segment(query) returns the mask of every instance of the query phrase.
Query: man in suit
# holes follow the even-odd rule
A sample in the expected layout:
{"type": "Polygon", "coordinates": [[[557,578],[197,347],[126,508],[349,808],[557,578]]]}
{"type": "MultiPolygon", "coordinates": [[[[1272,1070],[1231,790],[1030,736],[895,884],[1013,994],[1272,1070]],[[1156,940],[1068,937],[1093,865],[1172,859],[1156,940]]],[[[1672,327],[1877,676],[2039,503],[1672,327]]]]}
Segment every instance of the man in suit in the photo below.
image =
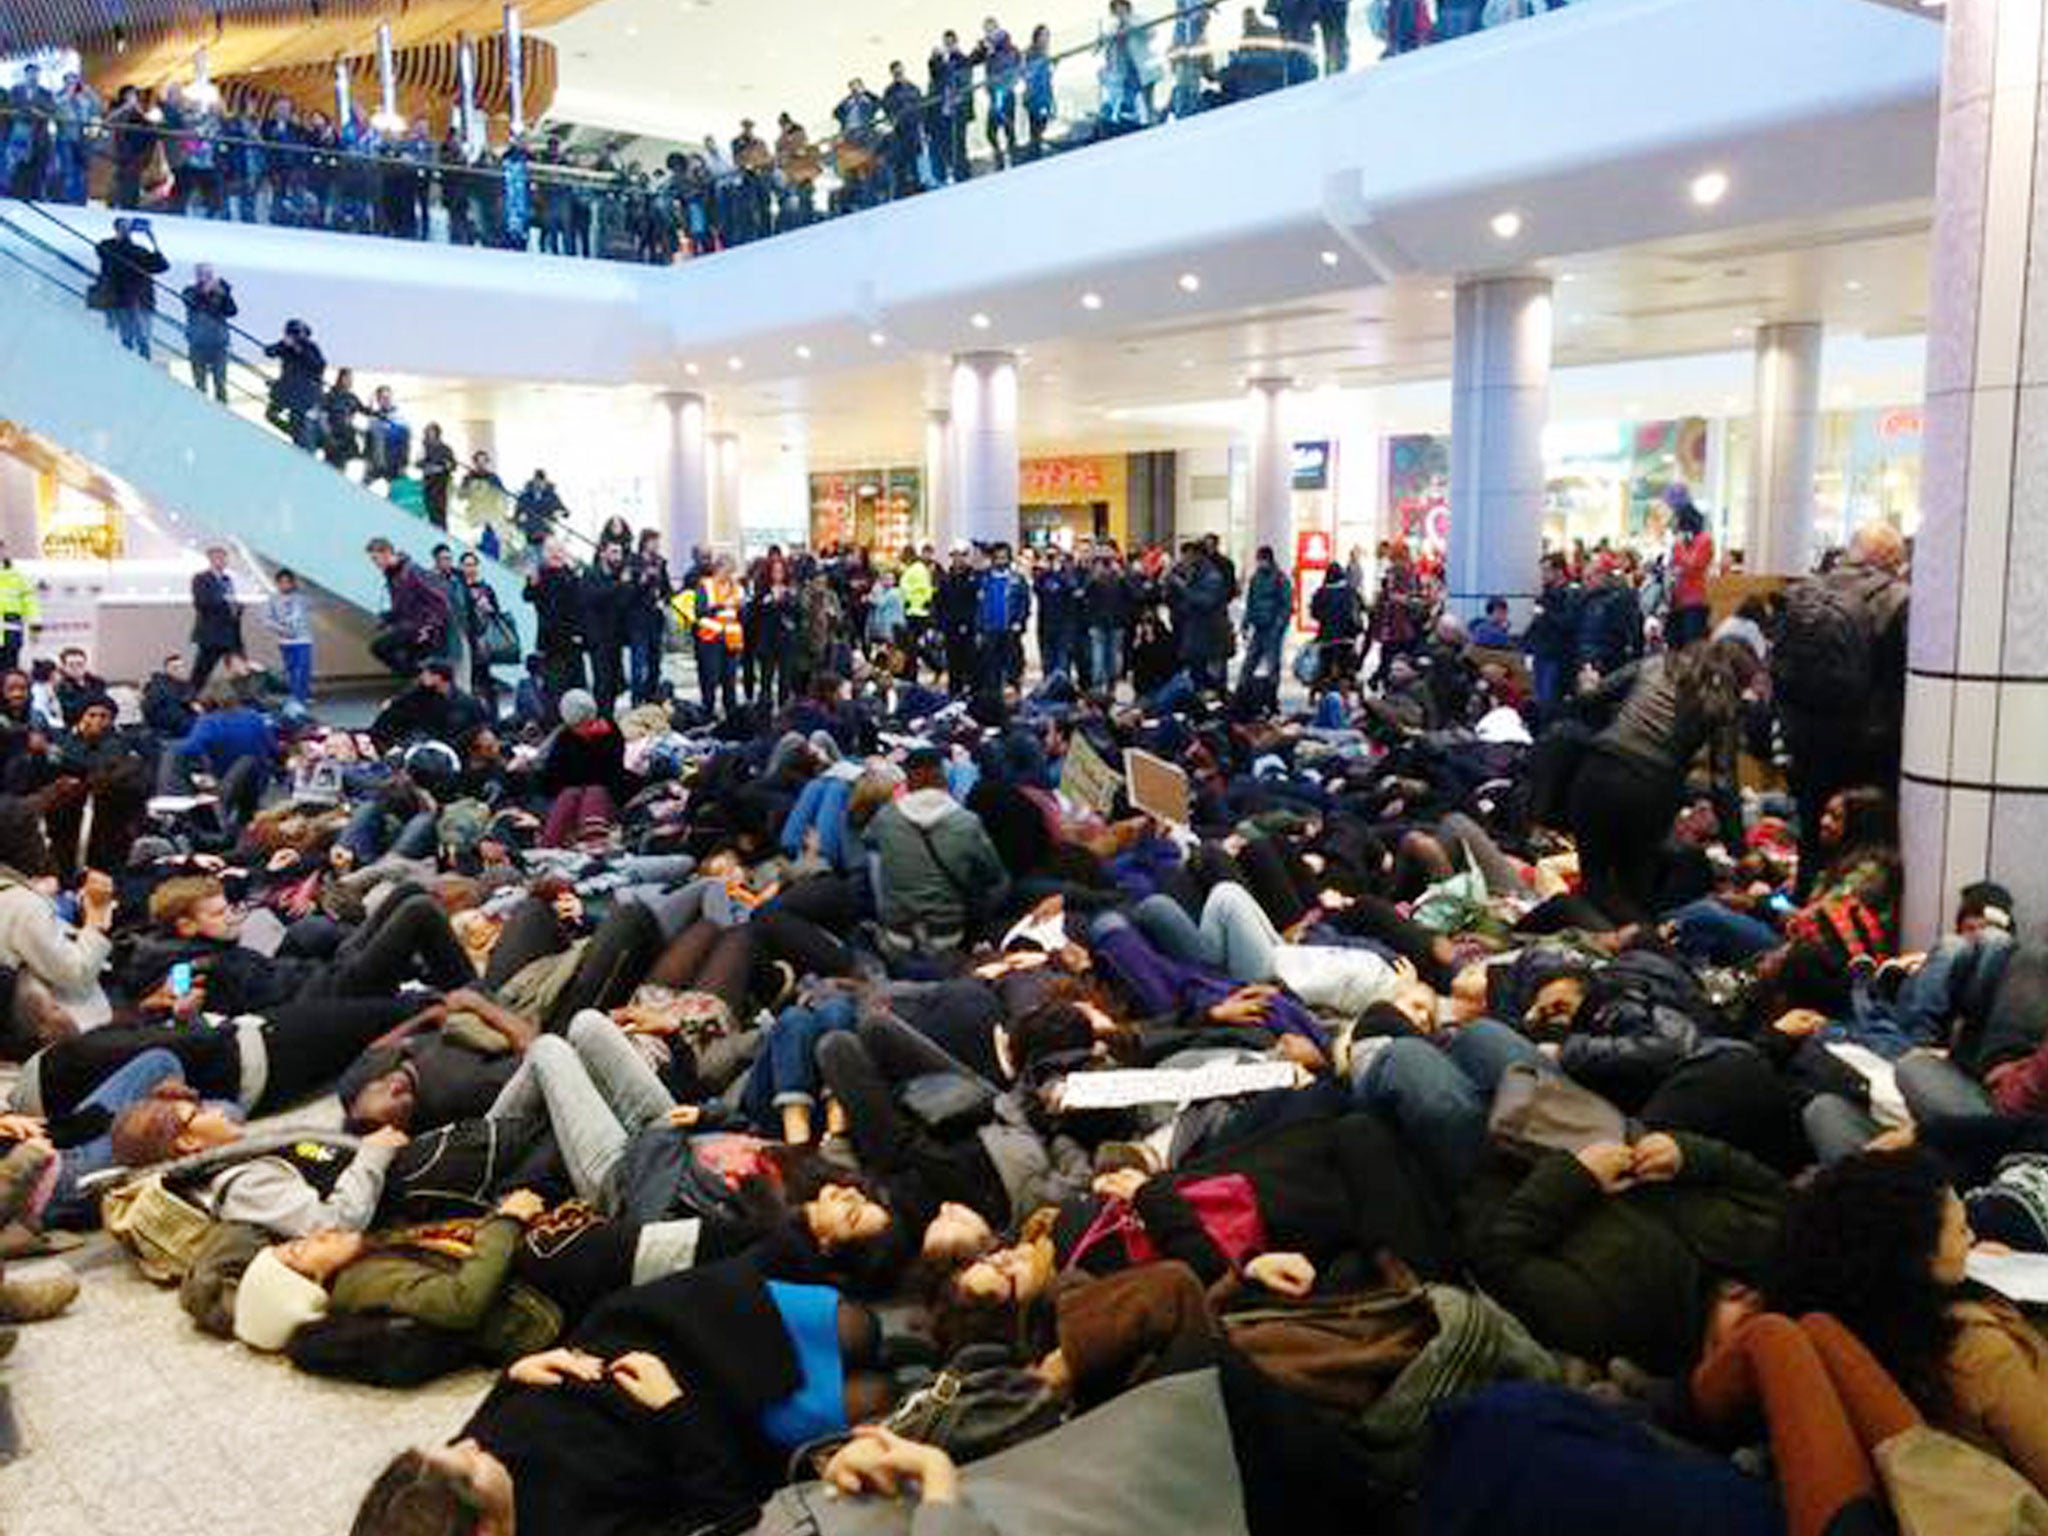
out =
{"type": "Polygon", "coordinates": [[[191,682],[195,695],[203,689],[214,667],[225,657],[244,653],[240,606],[228,568],[228,550],[216,545],[207,550],[208,566],[193,576],[191,586],[194,615],[192,638],[196,649],[191,682]]]}

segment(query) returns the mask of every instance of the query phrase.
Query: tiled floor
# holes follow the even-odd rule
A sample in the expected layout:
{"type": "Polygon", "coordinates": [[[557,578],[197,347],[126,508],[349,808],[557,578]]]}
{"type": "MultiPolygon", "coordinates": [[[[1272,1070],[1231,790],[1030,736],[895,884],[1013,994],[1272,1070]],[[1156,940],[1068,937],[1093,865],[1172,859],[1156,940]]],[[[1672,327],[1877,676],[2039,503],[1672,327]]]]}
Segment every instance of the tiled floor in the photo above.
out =
{"type": "Polygon", "coordinates": [[[15,1352],[0,1369],[22,1440],[21,1455],[0,1469],[0,1536],[338,1536],[347,1530],[356,1501],[385,1460],[408,1444],[446,1440],[480,1398],[488,1378],[478,1371],[405,1393],[324,1381],[198,1332],[177,1305],[175,1294],[144,1281],[120,1251],[99,1237],[70,1259],[84,1285],[78,1301],[65,1317],[24,1328],[15,1352]]]}

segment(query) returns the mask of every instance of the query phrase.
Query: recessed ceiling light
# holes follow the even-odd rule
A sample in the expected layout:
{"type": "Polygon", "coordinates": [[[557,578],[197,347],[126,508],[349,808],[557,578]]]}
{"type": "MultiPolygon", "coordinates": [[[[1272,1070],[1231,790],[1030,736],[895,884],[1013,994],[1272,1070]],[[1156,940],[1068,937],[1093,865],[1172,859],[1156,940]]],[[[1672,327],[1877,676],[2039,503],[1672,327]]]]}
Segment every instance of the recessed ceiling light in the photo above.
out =
{"type": "Polygon", "coordinates": [[[1737,326],[1732,329],[1732,336],[1739,339],[1749,336],[1749,328],[1744,326],[1737,326]]]}
{"type": "Polygon", "coordinates": [[[1714,170],[1697,175],[1690,183],[1690,197],[1697,206],[1706,207],[1714,206],[1723,200],[1730,188],[1730,178],[1724,171],[1714,170]]]}
{"type": "Polygon", "coordinates": [[[1087,310],[1098,311],[1103,307],[1103,297],[1098,293],[1090,290],[1082,295],[1080,301],[1082,307],[1087,310]]]}
{"type": "Polygon", "coordinates": [[[1864,285],[1862,281],[1855,279],[1850,279],[1844,285],[1847,292],[1856,293],[1863,291],[1864,285]]]}
{"type": "Polygon", "coordinates": [[[728,369],[735,372],[740,371],[744,368],[744,360],[740,357],[735,355],[728,358],[727,363],[728,369]]]}
{"type": "Polygon", "coordinates": [[[985,331],[991,328],[992,321],[989,315],[984,312],[975,312],[970,318],[970,323],[973,328],[985,331]]]}
{"type": "Polygon", "coordinates": [[[1200,290],[1201,280],[1198,274],[1191,272],[1183,272],[1178,279],[1178,286],[1183,292],[1192,294],[1200,290]]]}
{"type": "Polygon", "coordinates": [[[1523,230],[1523,219],[1520,213],[1513,210],[1505,210],[1493,216],[1490,222],[1491,229],[1497,238],[1504,240],[1514,240],[1523,230]]]}
{"type": "Polygon", "coordinates": [[[1437,300],[1447,300],[1450,296],[1450,289],[1439,288],[1432,291],[1432,297],[1437,300]]]}
{"type": "Polygon", "coordinates": [[[1196,365],[1196,360],[1193,358],[1183,358],[1180,363],[1180,367],[1184,370],[1192,370],[1196,365]]]}
{"type": "Polygon", "coordinates": [[[1570,323],[1576,325],[1586,323],[1587,317],[1583,312],[1572,312],[1568,318],[1570,323]]]}
{"type": "Polygon", "coordinates": [[[868,338],[871,345],[877,348],[886,346],[888,338],[884,333],[878,330],[870,333],[868,338]]]}
{"type": "Polygon", "coordinates": [[[800,360],[809,361],[813,355],[812,349],[807,344],[799,344],[795,349],[795,355],[800,360]]]}
{"type": "Polygon", "coordinates": [[[1337,251],[1325,249],[1320,254],[1320,259],[1323,265],[1334,268],[1340,263],[1340,256],[1337,251]]]}
{"type": "Polygon", "coordinates": [[[1641,415],[1643,408],[1641,402],[1631,401],[1624,406],[1624,414],[1631,417],[1635,417],[1641,415]]]}
{"type": "Polygon", "coordinates": [[[694,362],[685,363],[685,371],[688,376],[693,377],[697,377],[700,372],[699,365],[694,362]]]}
{"type": "Polygon", "coordinates": [[[1575,283],[1578,279],[1578,274],[1571,272],[1565,272],[1560,275],[1559,281],[1566,284],[1575,283]]]}

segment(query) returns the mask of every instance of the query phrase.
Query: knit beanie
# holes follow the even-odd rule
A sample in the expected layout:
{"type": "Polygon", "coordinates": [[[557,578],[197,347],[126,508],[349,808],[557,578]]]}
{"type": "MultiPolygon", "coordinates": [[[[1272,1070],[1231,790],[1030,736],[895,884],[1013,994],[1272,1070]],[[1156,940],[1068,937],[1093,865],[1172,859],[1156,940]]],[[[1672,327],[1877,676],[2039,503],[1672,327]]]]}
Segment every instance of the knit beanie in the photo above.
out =
{"type": "Polygon", "coordinates": [[[251,1349],[267,1352],[283,1350],[299,1326],[325,1315],[330,1301],[324,1287],[286,1266],[274,1247],[265,1249],[252,1260],[238,1287],[234,1311],[234,1331],[237,1338],[251,1349]]]}
{"type": "Polygon", "coordinates": [[[565,726],[574,727],[587,723],[595,718],[598,712],[596,700],[590,692],[581,688],[565,691],[559,703],[560,718],[565,726]]]}
{"type": "Polygon", "coordinates": [[[2048,1158],[2033,1154],[2022,1154],[2004,1159],[1993,1182],[1970,1193],[1965,1201],[1971,1227],[1980,1239],[2002,1243],[2020,1253],[2048,1253],[2048,1158]]]}

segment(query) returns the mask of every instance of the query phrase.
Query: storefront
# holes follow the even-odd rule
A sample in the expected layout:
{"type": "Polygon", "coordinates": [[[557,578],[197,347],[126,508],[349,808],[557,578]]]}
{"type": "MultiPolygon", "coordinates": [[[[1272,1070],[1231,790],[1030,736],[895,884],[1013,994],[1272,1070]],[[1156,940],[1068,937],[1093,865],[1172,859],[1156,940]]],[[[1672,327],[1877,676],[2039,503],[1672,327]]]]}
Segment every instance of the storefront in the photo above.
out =
{"type": "Polygon", "coordinates": [[[1019,522],[1022,541],[1029,548],[1059,547],[1070,550],[1081,540],[1113,539],[1121,546],[1127,541],[1129,481],[1127,460],[1121,455],[1072,455],[1022,460],[1020,465],[1019,522]]]}
{"type": "Polygon", "coordinates": [[[810,544],[813,549],[840,548],[866,548],[878,554],[897,555],[906,545],[925,542],[929,537],[920,469],[901,467],[819,473],[810,475],[810,544]]]}

